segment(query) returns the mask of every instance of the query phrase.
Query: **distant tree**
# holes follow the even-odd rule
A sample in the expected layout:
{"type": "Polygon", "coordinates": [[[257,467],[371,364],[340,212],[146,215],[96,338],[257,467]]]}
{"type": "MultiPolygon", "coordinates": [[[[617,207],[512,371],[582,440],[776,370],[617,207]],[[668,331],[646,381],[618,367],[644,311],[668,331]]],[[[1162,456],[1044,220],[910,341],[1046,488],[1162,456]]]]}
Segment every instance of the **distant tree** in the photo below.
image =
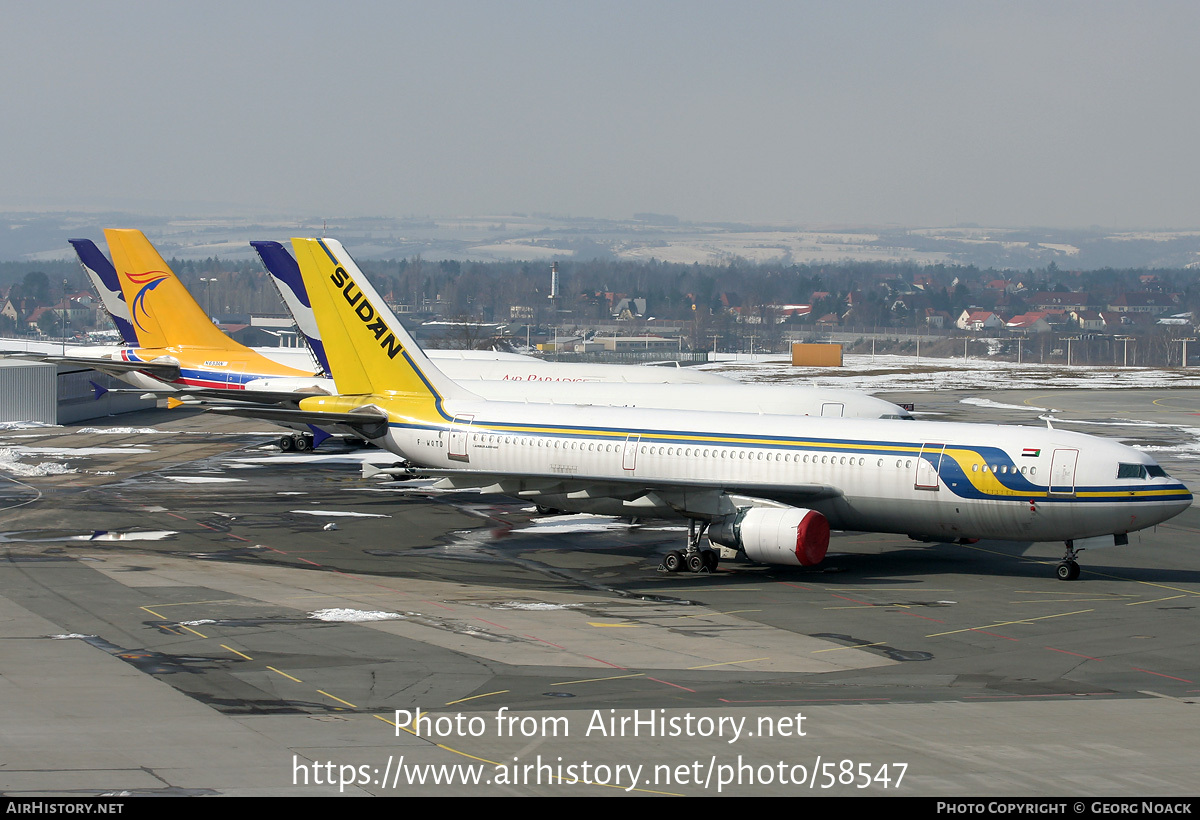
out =
{"type": "Polygon", "coordinates": [[[48,310],[41,315],[37,321],[37,325],[39,329],[44,335],[52,337],[61,335],[62,326],[59,317],[52,311],[48,310]]]}
{"type": "Polygon", "coordinates": [[[460,315],[454,320],[454,324],[448,326],[441,336],[428,342],[428,346],[435,349],[455,349],[464,350],[487,349],[494,334],[491,326],[481,324],[472,316],[460,315]]]}
{"type": "Polygon", "coordinates": [[[38,305],[48,305],[54,301],[51,292],[49,277],[43,271],[31,271],[24,276],[20,286],[20,296],[33,301],[38,305]]]}

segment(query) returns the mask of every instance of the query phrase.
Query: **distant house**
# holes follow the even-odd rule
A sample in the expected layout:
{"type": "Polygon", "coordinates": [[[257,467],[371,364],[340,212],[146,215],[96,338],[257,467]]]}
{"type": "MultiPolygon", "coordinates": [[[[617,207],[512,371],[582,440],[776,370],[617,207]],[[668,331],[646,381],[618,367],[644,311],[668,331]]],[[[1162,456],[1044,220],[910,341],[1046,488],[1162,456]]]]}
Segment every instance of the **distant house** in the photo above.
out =
{"type": "Polygon", "coordinates": [[[1162,325],[1189,326],[1193,324],[1193,315],[1190,311],[1185,313],[1177,314],[1167,317],[1161,317],[1157,320],[1156,324],[1162,325]]]}
{"type": "Polygon", "coordinates": [[[1092,310],[1079,310],[1073,311],[1069,314],[1071,318],[1078,326],[1081,331],[1103,331],[1105,328],[1105,323],[1103,317],[1100,312],[1092,310]]]}
{"type": "Polygon", "coordinates": [[[781,323],[786,321],[794,316],[804,316],[809,315],[812,311],[812,304],[773,304],[766,307],[775,318],[776,323],[781,323]]]}
{"type": "Polygon", "coordinates": [[[615,318],[626,320],[644,316],[646,312],[647,303],[645,298],[635,297],[623,297],[613,306],[611,315],[615,318]]]}
{"type": "Polygon", "coordinates": [[[947,311],[937,310],[930,308],[925,308],[925,323],[928,327],[940,329],[945,328],[954,322],[953,318],[947,311]]]}
{"type": "Polygon", "coordinates": [[[1051,325],[1045,312],[1031,312],[1012,317],[1005,325],[1006,329],[1012,332],[1026,334],[1047,332],[1051,330],[1051,325]]]}
{"type": "Polygon", "coordinates": [[[5,299],[2,306],[0,306],[0,315],[10,319],[14,322],[18,322],[22,311],[12,299],[5,299]]]}
{"type": "Polygon", "coordinates": [[[956,323],[959,329],[977,332],[1001,328],[1004,323],[1001,317],[992,311],[973,311],[968,309],[963,311],[956,323]]]}
{"type": "Polygon", "coordinates": [[[1163,314],[1177,307],[1181,303],[1178,294],[1172,294],[1148,292],[1139,293],[1124,293],[1114,299],[1108,306],[1109,311],[1120,313],[1143,313],[1153,315],[1163,314]]]}
{"type": "Polygon", "coordinates": [[[1101,316],[1105,323],[1105,331],[1110,332],[1120,332],[1135,327],[1144,327],[1153,324],[1154,320],[1150,314],[1144,313],[1123,313],[1111,311],[1102,311],[1101,316]]]}
{"type": "Polygon", "coordinates": [[[1037,310],[1045,311],[1057,309],[1061,311],[1080,310],[1088,308],[1091,303],[1089,294],[1081,292],[1068,292],[1037,292],[1030,295],[1026,298],[1026,302],[1037,310]]]}

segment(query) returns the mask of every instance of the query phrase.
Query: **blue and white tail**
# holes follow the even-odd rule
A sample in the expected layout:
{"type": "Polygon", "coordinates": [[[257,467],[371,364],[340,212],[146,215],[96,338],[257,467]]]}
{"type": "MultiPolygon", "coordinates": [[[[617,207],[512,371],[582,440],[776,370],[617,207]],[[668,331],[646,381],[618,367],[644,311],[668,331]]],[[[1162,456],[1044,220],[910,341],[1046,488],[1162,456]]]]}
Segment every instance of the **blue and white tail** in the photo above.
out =
{"type": "Polygon", "coordinates": [[[319,365],[326,375],[330,374],[330,367],[310,299],[299,268],[295,260],[280,243],[273,241],[250,241],[251,245],[255,248],[293,317],[309,348],[317,359],[319,365]]]}
{"type": "Polygon", "coordinates": [[[110,316],[115,324],[124,344],[131,347],[139,347],[139,341],[131,316],[128,304],[125,300],[116,270],[94,242],[88,239],[68,239],[78,255],[80,263],[99,296],[103,307],[110,316]]]}

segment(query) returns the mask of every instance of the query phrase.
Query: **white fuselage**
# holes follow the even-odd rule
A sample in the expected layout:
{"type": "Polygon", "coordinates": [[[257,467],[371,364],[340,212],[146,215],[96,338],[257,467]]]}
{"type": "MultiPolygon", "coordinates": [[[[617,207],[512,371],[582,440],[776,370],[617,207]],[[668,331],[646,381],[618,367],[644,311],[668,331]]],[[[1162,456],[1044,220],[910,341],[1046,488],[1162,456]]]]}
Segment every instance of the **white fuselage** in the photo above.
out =
{"type": "Polygon", "coordinates": [[[1159,469],[1147,455],[1115,442],[1061,430],[936,422],[802,418],[723,413],[560,407],[454,400],[442,404],[443,423],[410,425],[395,419],[378,443],[417,465],[514,477],[498,490],[561,509],[620,514],[700,516],[687,500],[716,492],[817,510],[836,528],[909,534],[921,537],[1056,541],[1125,533],[1151,526],[1182,512],[1192,501],[1186,487],[1170,477],[1117,478],[1119,463],[1159,469]]]}

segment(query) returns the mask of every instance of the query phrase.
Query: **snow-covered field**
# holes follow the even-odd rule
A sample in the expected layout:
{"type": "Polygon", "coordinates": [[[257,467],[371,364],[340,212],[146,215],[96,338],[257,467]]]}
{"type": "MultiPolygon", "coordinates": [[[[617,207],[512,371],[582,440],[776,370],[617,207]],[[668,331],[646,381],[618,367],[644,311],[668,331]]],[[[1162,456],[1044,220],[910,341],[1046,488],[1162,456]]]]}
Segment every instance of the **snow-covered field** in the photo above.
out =
{"type": "Polygon", "coordinates": [[[1032,389],[1074,389],[1096,387],[1115,389],[1161,387],[1200,387],[1200,368],[1166,369],[1099,366],[1072,366],[1011,362],[979,358],[935,358],[894,355],[848,355],[841,368],[792,367],[788,356],[739,356],[735,359],[713,362],[699,367],[741,381],[751,383],[795,382],[862,390],[873,393],[889,391],[1032,389]]]}

